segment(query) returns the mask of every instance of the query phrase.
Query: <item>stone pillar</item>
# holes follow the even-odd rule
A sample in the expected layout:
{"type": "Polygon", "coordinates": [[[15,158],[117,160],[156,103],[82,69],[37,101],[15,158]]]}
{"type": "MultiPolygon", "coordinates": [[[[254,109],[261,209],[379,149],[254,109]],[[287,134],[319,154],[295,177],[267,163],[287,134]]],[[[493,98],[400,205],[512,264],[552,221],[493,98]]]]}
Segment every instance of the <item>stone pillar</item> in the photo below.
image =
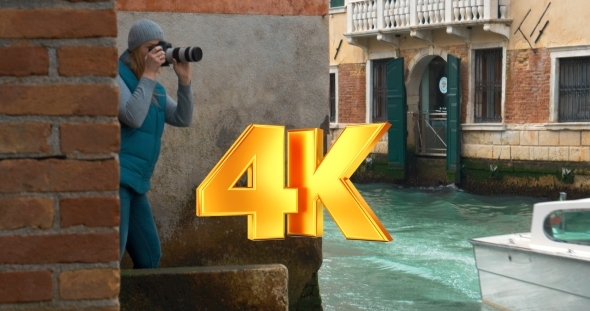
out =
{"type": "Polygon", "coordinates": [[[119,167],[116,154],[119,150],[118,95],[115,80],[117,69],[117,51],[115,45],[117,27],[114,0],[92,1],[26,1],[9,0],[1,2],[0,19],[4,26],[0,28],[0,304],[0,310],[119,310],[119,245],[118,241],[119,209],[118,193],[119,167]]]}

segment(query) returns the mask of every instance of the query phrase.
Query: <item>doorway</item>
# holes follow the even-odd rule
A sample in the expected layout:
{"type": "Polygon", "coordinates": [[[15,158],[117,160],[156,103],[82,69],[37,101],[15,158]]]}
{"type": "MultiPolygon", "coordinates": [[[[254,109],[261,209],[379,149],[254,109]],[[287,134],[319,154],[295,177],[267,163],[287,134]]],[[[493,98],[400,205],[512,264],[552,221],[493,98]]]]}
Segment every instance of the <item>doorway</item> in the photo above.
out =
{"type": "Polygon", "coordinates": [[[445,157],[447,153],[447,109],[446,105],[447,83],[447,62],[439,56],[435,56],[427,65],[422,75],[419,88],[419,99],[418,103],[419,111],[414,114],[415,118],[416,155],[445,157]]]}

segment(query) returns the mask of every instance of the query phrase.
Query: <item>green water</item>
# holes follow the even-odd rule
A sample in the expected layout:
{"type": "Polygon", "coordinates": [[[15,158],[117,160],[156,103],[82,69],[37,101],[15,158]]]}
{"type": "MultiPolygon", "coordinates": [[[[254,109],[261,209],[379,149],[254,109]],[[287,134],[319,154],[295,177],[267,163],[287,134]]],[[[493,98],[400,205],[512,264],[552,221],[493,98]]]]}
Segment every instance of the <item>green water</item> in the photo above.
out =
{"type": "Polygon", "coordinates": [[[491,197],[471,195],[452,186],[431,188],[404,188],[383,184],[355,185],[395,240],[390,243],[384,243],[346,240],[326,211],[324,215],[323,264],[319,272],[320,288],[324,311],[369,310],[494,310],[481,303],[478,279],[472,247],[468,242],[469,238],[530,231],[533,204],[543,200],[527,197],[491,197]]]}

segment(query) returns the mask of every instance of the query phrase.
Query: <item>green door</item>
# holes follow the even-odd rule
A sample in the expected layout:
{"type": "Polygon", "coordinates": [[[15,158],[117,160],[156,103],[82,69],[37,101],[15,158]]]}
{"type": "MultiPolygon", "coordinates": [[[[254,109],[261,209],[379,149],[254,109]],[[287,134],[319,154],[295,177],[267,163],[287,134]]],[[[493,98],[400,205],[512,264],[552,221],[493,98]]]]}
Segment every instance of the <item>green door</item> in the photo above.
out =
{"type": "Polygon", "coordinates": [[[389,167],[403,170],[403,176],[405,179],[406,163],[406,147],[407,129],[406,106],[406,96],[404,80],[404,62],[403,58],[397,58],[388,62],[386,66],[387,100],[387,114],[388,122],[392,125],[388,131],[388,157],[389,167]]]}
{"type": "Polygon", "coordinates": [[[447,171],[450,173],[455,175],[455,183],[460,184],[460,170],[461,166],[460,157],[461,144],[460,131],[460,117],[461,113],[460,96],[460,59],[448,53],[447,64],[447,71],[448,75],[446,103],[447,111],[447,171]]]}

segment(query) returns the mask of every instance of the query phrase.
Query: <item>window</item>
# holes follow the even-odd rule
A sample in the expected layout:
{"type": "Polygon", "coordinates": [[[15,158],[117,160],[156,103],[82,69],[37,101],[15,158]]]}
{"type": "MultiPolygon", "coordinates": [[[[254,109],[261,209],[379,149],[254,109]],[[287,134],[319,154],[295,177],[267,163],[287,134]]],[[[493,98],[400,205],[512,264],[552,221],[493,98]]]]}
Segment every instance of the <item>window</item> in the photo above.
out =
{"type": "Polygon", "coordinates": [[[337,115],[338,105],[338,71],[336,67],[332,67],[334,68],[330,68],[330,92],[329,113],[330,123],[337,123],[338,121],[337,115]]]}
{"type": "Polygon", "coordinates": [[[590,57],[573,57],[569,58],[559,58],[559,80],[558,103],[558,122],[573,122],[590,121],[590,57]]]}
{"type": "Polygon", "coordinates": [[[345,5],[344,0],[330,0],[330,8],[337,7],[343,7],[345,5]]]}
{"type": "Polygon", "coordinates": [[[386,70],[386,66],[390,59],[386,59],[382,60],[375,60],[373,68],[373,84],[372,113],[372,122],[378,122],[387,121],[387,87],[386,78],[387,74],[386,70]]]}
{"type": "Polygon", "coordinates": [[[331,124],[336,122],[336,80],[335,73],[330,73],[330,120],[331,124]]]}
{"type": "Polygon", "coordinates": [[[590,118],[590,45],[579,45],[573,46],[553,47],[549,48],[551,60],[549,116],[550,123],[546,124],[545,127],[556,129],[566,129],[571,130],[586,129],[590,118]]]}
{"type": "Polygon", "coordinates": [[[590,212],[582,210],[575,211],[567,210],[560,210],[552,213],[545,219],[543,226],[546,236],[550,239],[557,242],[577,244],[586,245],[590,245],[590,212]]]}
{"type": "Polygon", "coordinates": [[[474,84],[475,88],[474,95],[474,121],[477,123],[502,123],[502,63],[503,65],[502,57],[503,51],[500,47],[499,49],[484,49],[475,51],[475,67],[474,73],[475,79],[474,84]]]}

